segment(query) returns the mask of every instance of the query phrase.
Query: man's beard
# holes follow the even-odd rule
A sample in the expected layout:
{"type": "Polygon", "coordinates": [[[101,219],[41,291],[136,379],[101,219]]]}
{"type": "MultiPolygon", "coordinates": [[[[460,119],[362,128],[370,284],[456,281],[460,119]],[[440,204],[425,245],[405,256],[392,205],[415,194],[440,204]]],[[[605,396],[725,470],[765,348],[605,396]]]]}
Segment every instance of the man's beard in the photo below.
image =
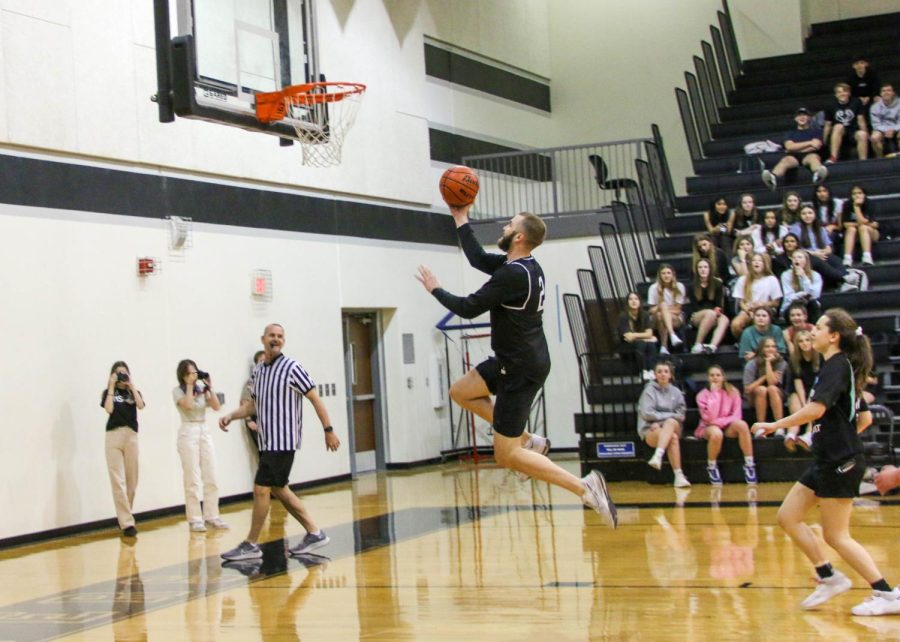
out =
{"type": "Polygon", "coordinates": [[[512,241],[514,236],[515,236],[516,232],[511,232],[505,235],[498,239],[497,244],[498,248],[504,252],[508,252],[511,246],[512,241]]]}

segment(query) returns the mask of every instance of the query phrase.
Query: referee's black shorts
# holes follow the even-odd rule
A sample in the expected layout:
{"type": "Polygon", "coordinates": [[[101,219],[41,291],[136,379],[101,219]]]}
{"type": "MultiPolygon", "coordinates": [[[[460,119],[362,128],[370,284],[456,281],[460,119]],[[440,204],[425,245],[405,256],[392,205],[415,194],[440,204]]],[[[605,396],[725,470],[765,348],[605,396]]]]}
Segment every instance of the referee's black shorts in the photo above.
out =
{"type": "Polygon", "coordinates": [[[534,372],[508,371],[500,366],[496,358],[491,357],[476,367],[491,393],[495,395],[493,429],[501,435],[512,438],[521,436],[527,424],[532,404],[549,373],[549,368],[534,372]]]}
{"type": "Polygon", "coordinates": [[[859,488],[865,471],[866,465],[864,456],[860,454],[843,462],[834,462],[814,461],[798,481],[813,491],[816,497],[823,498],[856,498],[859,494],[859,488]]]}
{"type": "Polygon", "coordinates": [[[274,488],[279,488],[287,486],[296,451],[260,451],[259,456],[259,463],[254,483],[259,486],[274,488]]]}

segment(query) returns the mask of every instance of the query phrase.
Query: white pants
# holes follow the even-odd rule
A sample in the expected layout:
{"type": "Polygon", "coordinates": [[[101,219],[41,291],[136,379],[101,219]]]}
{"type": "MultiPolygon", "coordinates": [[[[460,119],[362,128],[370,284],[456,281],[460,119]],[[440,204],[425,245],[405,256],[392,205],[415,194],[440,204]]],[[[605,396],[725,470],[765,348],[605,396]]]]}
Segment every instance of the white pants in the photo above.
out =
{"type": "Polygon", "coordinates": [[[180,427],[177,440],[177,448],[182,463],[184,483],[186,514],[189,521],[211,520],[219,517],[219,497],[216,479],[214,446],[209,432],[205,423],[196,423],[184,422],[180,427]]]}

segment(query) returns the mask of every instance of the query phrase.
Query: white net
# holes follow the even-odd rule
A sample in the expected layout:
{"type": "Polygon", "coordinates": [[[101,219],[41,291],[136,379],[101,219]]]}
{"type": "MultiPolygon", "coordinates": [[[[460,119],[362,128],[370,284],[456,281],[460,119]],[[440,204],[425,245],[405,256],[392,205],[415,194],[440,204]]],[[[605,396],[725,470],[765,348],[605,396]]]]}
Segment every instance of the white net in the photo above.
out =
{"type": "Polygon", "coordinates": [[[284,95],[286,115],[294,125],[303,154],[303,165],[315,167],[330,167],[340,163],[343,144],[347,133],[354,123],[365,92],[365,86],[357,83],[325,82],[313,84],[307,91],[284,95]]]}

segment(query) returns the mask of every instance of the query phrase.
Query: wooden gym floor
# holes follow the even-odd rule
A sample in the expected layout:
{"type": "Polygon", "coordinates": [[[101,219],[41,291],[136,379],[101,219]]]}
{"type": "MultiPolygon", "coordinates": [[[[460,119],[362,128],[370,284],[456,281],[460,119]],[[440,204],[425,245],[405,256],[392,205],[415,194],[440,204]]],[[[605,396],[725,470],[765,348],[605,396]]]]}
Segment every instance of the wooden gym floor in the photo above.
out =
{"type": "MultiPolygon", "coordinates": [[[[852,577],[855,589],[813,611],[803,612],[797,604],[813,589],[812,568],[775,524],[775,511],[789,484],[762,484],[754,498],[743,484],[726,485],[719,496],[705,483],[677,496],[675,489],[630,482],[610,485],[620,509],[620,529],[610,532],[572,496],[542,483],[522,482],[490,463],[454,463],[402,472],[363,475],[359,480],[316,489],[303,497],[333,542],[302,561],[284,557],[285,544],[298,542],[303,530],[278,505],[263,533],[265,557],[260,564],[244,563],[223,568],[218,554],[238,543],[249,526],[250,503],[230,504],[223,513],[232,531],[189,534],[185,520],[173,517],[141,523],[138,541],[128,544],[110,530],[0,552],[0,641],[77,640],[155,641],[482,640],[806,640],[826,636],[831,640],[900,639],[900,616],[856,619],[848,610],[870,594],[867,585],[834,555],[833,562],[852,577]]],[[[900,501],[864,498],[853,513],[853,532],[873,555],[891,583],[900,583],[900,553],[896,544],[900,515],[900,501]]],[[[561,462],[576,473],[579,462],[567,458],[561,462]]]]}

